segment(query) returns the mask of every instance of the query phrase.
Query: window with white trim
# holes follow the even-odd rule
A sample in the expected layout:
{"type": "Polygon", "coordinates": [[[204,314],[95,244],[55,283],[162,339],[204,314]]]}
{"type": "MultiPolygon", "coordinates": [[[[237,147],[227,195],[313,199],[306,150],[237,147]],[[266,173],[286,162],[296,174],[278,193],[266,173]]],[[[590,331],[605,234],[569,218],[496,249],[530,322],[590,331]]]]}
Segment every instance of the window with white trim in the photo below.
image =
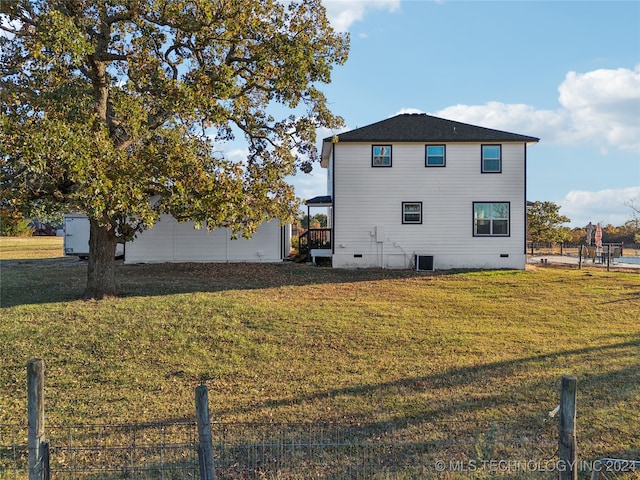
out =
{"type": "Polygon", "coordinates": [[[474,222],[473,236],[509,236],[510,232],[510,202],[473,202],[474,222]]]}
{"type": "Polygon", "coordinates": [[[402,224],[422,224],[422,202],[402,202],[402,224]]]}
{"type": "Polygon", "coordinates": [[[482,164],[481,169],[482,173],[501,173],[502,168],[501,155],[501,145],[481,145],[482,157],[482,164]]]}

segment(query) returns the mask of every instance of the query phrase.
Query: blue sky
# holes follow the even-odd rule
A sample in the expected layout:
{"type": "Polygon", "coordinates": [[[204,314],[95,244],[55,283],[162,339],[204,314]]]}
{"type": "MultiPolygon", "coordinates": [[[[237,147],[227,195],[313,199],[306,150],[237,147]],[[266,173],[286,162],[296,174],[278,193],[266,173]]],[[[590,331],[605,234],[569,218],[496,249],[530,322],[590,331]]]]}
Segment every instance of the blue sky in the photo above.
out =
{"type": "MultiPolygon", "coordinates": [[[[631,218],[632,210],[625,203],[640,205],[640,1],[597,1],[363,0],[322,0],[334,29],[351,34],[351,50],[347,64],[334,68],[331,85],[320,85],[334,113],[343,117],[348,131],[403,113],[420,112],[472,124],[538,137],[542,140],[528,150],[527,200],[553,201],[562,207],[560,212],[571,219],[570,227],[581,227],[590,222],[620,225],[631,218]]],[[[326,171],[317,165],[311,175],[299,174],[291,178],[298,197],[305,199],[326,194],[326,171]]],[[[235,142],[223,147],[228,158],[242,162],[246,157],[246,144],[235,142]]],[[[341,131],[319,130],[318,148],[322,139],[341,131]]]]}
{"type": "MultiPolygon", "coordinates": [[[[538,137],[542,140],[528,150],[528,200],[553,201],[561,206],[561,213],[570,217],[572,227],[584,226],[589,222],[622,225],[633,213],[624,202],[640,200],[640,1],[416,1],[400,0],[372,1],[322,0],[334,28],[351,33],[351,51],[347,63],[334,69],[331,85],[322,86],[333,112],[344,117],[347,131],[405,112],[422,112],[449,119],[538,137]]],[[[300,198],[326,194],[326,171],[317,166],[311,175],[299,174],[291,179],[300,198]]],[[[318,131],[319,145],[322,138],[340,132],[318,131]]]]}

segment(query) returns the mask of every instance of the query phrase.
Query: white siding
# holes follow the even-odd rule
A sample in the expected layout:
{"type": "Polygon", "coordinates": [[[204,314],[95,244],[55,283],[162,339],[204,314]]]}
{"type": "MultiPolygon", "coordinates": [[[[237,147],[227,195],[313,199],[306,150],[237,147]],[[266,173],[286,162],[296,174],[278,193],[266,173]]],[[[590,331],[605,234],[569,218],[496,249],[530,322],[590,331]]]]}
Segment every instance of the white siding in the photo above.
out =
{"type": "Polygon", "coordinates": [[[231,240],[230,229],[219,228],[209,231],[205,228],[195,230],[193,222],[178,222],[172,217],[164,214],[154,227],[140,234],[133,242],[126,244],[125,263],[195,262],[277,262],[283,259],[283,250],[288,251],[290,244],[290,226],[281,227],[278,221],[273,221],[262,224],[251,239],[240,238],[231,240]]]}
{"type": "Polygon", "coordinates": [[[525,179],[525,144],[502,144],[502,174],[481,174],[481,144],[456,143],[446,144],[446,167],[425,167],[425,144],[392,144],[392,167],[371,167],[371,144],[345,143],[335,144],[335,164],[331,165],[335,179],[334,204],[335,214],[333,267],[362,267],[405,268],[413,265],[415,254],[433,255],[435,269],[466,268],[524,268],[526,259],[524,251],[525,179]],[[510,202],[510,236],[486,238],[473,236],[473,202],[510,202]],[[422,202],[423,224],[402,224],[402,202],[422,202]],[[384,227],[384,236],[376,235],[377,226],[384,227]]]}
{"type": "Polygon", "coordinates": [[[333,196],[333,162],[330,158],[327,174],[327,193],[329,196],[333,196]]]}

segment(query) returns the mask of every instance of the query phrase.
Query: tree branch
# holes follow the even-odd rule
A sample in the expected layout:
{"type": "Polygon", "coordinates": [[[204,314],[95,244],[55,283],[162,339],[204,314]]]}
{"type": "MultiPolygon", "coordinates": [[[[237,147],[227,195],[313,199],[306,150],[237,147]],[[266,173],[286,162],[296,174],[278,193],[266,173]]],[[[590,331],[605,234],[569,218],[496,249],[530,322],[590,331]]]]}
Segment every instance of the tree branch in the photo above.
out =
{"type": "Polygon", "coordinates": [[[113,25],[114,23],[131,20],[133,17],[133,13],[129,11],[125,12],[123,12],[109,16],[105,17],[103,21],[109,25],[113,25]]]}
{"type": "Polygon", "coordinates": [[[9,24],[0,23],[0,30],[15,36],[24,37],[28,36],[28,34],[26,34],[22,33],[22,30],[15,29],[13,28],[9,28],[9,24]]]}
{"type": "MultiPolygon", "coordinates": [[[[3,13],[8,15],[11,20],[17,20],[22,23],[35,27],[37,22],[33,20],[34,14],[33,10],[29,9],[26,5],[20,5],[20,8],[15,8],[15,10],[7,8],[5,12],[3,7],[3,13]]],[[[7,30],[3,24],[0,24],[0,29],[1,29],[10,33],[16,34],[15,30],[13,31],[7,30]]]]}
{"type": "Polygon", "coordinates": [[[128,56],[107,52],[96,52],[93,56],[94,59],[98,61],[108,62],[111,61],[124,61],[128,60],[128,56]]]}

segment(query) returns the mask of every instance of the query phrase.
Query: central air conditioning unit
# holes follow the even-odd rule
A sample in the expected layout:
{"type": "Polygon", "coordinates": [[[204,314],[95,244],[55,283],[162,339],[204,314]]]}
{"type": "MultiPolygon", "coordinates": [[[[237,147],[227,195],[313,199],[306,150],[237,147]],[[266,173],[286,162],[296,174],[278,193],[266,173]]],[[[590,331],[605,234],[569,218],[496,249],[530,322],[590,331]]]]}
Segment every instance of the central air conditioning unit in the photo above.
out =
{"type": "Polygon", "coordinates": [[[430,255],[420,255],[416,254],[415,259],[416,271],[434,271],[434,256],[430,255]]]}

